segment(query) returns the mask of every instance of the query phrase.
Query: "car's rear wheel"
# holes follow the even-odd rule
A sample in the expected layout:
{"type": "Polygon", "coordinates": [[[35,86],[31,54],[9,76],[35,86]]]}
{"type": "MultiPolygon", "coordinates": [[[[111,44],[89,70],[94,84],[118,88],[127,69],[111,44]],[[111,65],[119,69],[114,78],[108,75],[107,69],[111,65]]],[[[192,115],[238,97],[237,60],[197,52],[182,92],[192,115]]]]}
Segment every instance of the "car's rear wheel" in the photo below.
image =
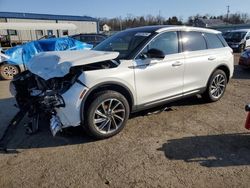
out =
{"type": "Polygon", "coordinates": [[[90,134],[96,138],[101,139],[107,138],[115,135],[119,133],[124,127],[126,123],[129,116],[130,108],[129,110],[129,105],[125,97],[119,93],[114,91],[105,91],[103,92],[97,93],[93,101],[92,101],[87,109],[85,117],[86,121],[84,126],[86,126],[87,130],[90,134]]]}
{"type": "Polygon", "coordinates": [[[0,66],[0,77],[5,80],[9,80],[13,79],[13,77],[19,73],[19,71],[18,67],[17,67],[13,65],[7,64],[3,64],[1,65],[0,66]]]}
{"type": "Polygon", "coordinates": [[[227,77],[224,71],[219,69],[215,71],[210,78],[208,84],[206,91],[203,95],[209,102],[215,102],[221,99],[223,96],[225,92],[227,84],[227,77]]]}

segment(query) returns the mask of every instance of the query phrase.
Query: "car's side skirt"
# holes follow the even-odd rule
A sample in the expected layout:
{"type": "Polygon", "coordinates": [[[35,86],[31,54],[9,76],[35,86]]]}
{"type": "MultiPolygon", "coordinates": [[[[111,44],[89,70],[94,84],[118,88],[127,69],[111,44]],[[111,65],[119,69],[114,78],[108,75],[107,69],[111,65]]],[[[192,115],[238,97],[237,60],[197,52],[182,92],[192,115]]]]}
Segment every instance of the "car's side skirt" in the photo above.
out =
{"type": "Polygon", "coordinates": [[[137,105],[132,109],[132,113],[133,113],[148,109],[165,104],[178,100],[184,98],[192,96],[198,94],[204,93],[206,91],[206,87],[205,87],[203,88],[202,88],[186,92],[185,93],[176,95],[161,99],[147,103],[141,105],[137,105]]]}

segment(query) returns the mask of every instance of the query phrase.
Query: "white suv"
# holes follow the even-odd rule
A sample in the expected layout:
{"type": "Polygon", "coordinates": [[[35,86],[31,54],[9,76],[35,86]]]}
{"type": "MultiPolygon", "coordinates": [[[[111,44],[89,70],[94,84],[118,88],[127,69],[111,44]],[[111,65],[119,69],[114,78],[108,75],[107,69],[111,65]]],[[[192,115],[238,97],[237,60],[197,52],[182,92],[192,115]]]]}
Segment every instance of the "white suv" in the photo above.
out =
{"type": "MultiPolygon", "coordinates": [[[[33,58],[28,65],[29,71],[24,72],[15,78],[10,85],[10,90],[16,98],[19,107],[25,115],[26,111],[33,118],[33,124],[43,114],[50,118],[50,125],[53,136],[62,128],[83,125],[91,135],[97,138],[108,138],[118,133],[124,128],[130,113],[138,111],[192,95],[201,94],[209,101],[217,101],[223,96],[228,82],[232,76],[234,67],[232,51],[223,38],[220,32],[213,30],[199,28],[179,26],[151,26],[125,30],[107,39],[90,51],[74,51],[41,53],[33,58]]],[[[37,131],[37,125],[33,125],[32,130],[37,131]]]]}

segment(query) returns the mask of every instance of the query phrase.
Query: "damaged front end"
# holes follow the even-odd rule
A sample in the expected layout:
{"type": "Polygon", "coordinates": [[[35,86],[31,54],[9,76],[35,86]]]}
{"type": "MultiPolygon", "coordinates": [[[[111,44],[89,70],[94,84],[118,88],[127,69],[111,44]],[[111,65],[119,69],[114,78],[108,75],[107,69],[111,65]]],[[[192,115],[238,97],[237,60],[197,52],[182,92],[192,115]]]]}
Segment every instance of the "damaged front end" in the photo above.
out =
{"type": "Polygon", "coordinates": [[[20,110],[22,116],[25,116],[27,113],[30,121],[26,127],[27,132],[31,134],[37,131],[38,129],[39,120],[40,116],[47,117],[50,121],[50,128],[54,137],[57,132],[61,130],[62,125],[55,109],[61,108],[65,107],[65,103],[62,95],[77,81],[79,76],[82,72],[80,70],[76,71],[72,71],[64,77],[60,78],[54,78],[46,80],[34,74],[29,71],[25,71],[13,79],[10,84],[10,91],[15,98],[16,98],[17,106],[20,110]]]}
{"type": "Polygon", "coordinates": [[[10,83],[10,92],[15,98],[19,111],[10,123],[3,136],[0,140],[0,148],[6,147],[8,140],[12,133],[12,127],[15,127],[27,114],[30,119],[29,123],[26,124],[26,131],[30,134],[37,132],[39,127],[39,120],[42,119],[50,122],[50,129],[53,136],[54,136],[63,128],[72,126],[75,127],[80,125],[82,121],[80,114],[80,109],[84,95],[89,89],[85,84],[86,77],[85,72],[106,69],[111,69],[119,66],[119,62],[112,60],[118,56],[118,53],[114,52],[77,51],[71,52],[59,52],[41,53],[34,57],[29,63],[28,70],[16,76],[10,83]]]}

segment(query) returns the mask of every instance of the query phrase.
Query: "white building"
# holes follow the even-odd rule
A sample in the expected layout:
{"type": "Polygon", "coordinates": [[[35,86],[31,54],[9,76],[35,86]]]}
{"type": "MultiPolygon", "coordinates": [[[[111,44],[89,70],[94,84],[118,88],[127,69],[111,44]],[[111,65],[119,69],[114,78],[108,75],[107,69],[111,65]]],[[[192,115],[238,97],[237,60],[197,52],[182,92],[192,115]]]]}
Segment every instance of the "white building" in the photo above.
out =
{"type": "Polygon", "coordinates": [[[103,31],[105,32],[109,32],[111,29],[111,27],[106,24],[104,24],[103,27],[103,31]]]}
{"type": "Polygon", "coordinates": [[[42,29],[37,29],[29,30],[31,29],[24,30],[0,29],[0,39],[3,46],[5,42],[15,44],[23,43],[29,41],[38,39],[48,35],[55,35],[56,37],[60,37],[69,35],[73,35],[83,33],[98,33],[99,29],[98,20],[94,18],[85,16],[79,16],[57,15],[44,14],[24,13],[0,12],[0,23],[23,23],[34,24],[34,26],[39,25],[47,26],[47,28],[42,27],[42,29]],[[57,25],[67,25],[67,23],[74,24],[77,28],[73,30],[65,29],[55,29],[57,25]],[[52,26],[54,27],[49,27],[52,26]]]}

